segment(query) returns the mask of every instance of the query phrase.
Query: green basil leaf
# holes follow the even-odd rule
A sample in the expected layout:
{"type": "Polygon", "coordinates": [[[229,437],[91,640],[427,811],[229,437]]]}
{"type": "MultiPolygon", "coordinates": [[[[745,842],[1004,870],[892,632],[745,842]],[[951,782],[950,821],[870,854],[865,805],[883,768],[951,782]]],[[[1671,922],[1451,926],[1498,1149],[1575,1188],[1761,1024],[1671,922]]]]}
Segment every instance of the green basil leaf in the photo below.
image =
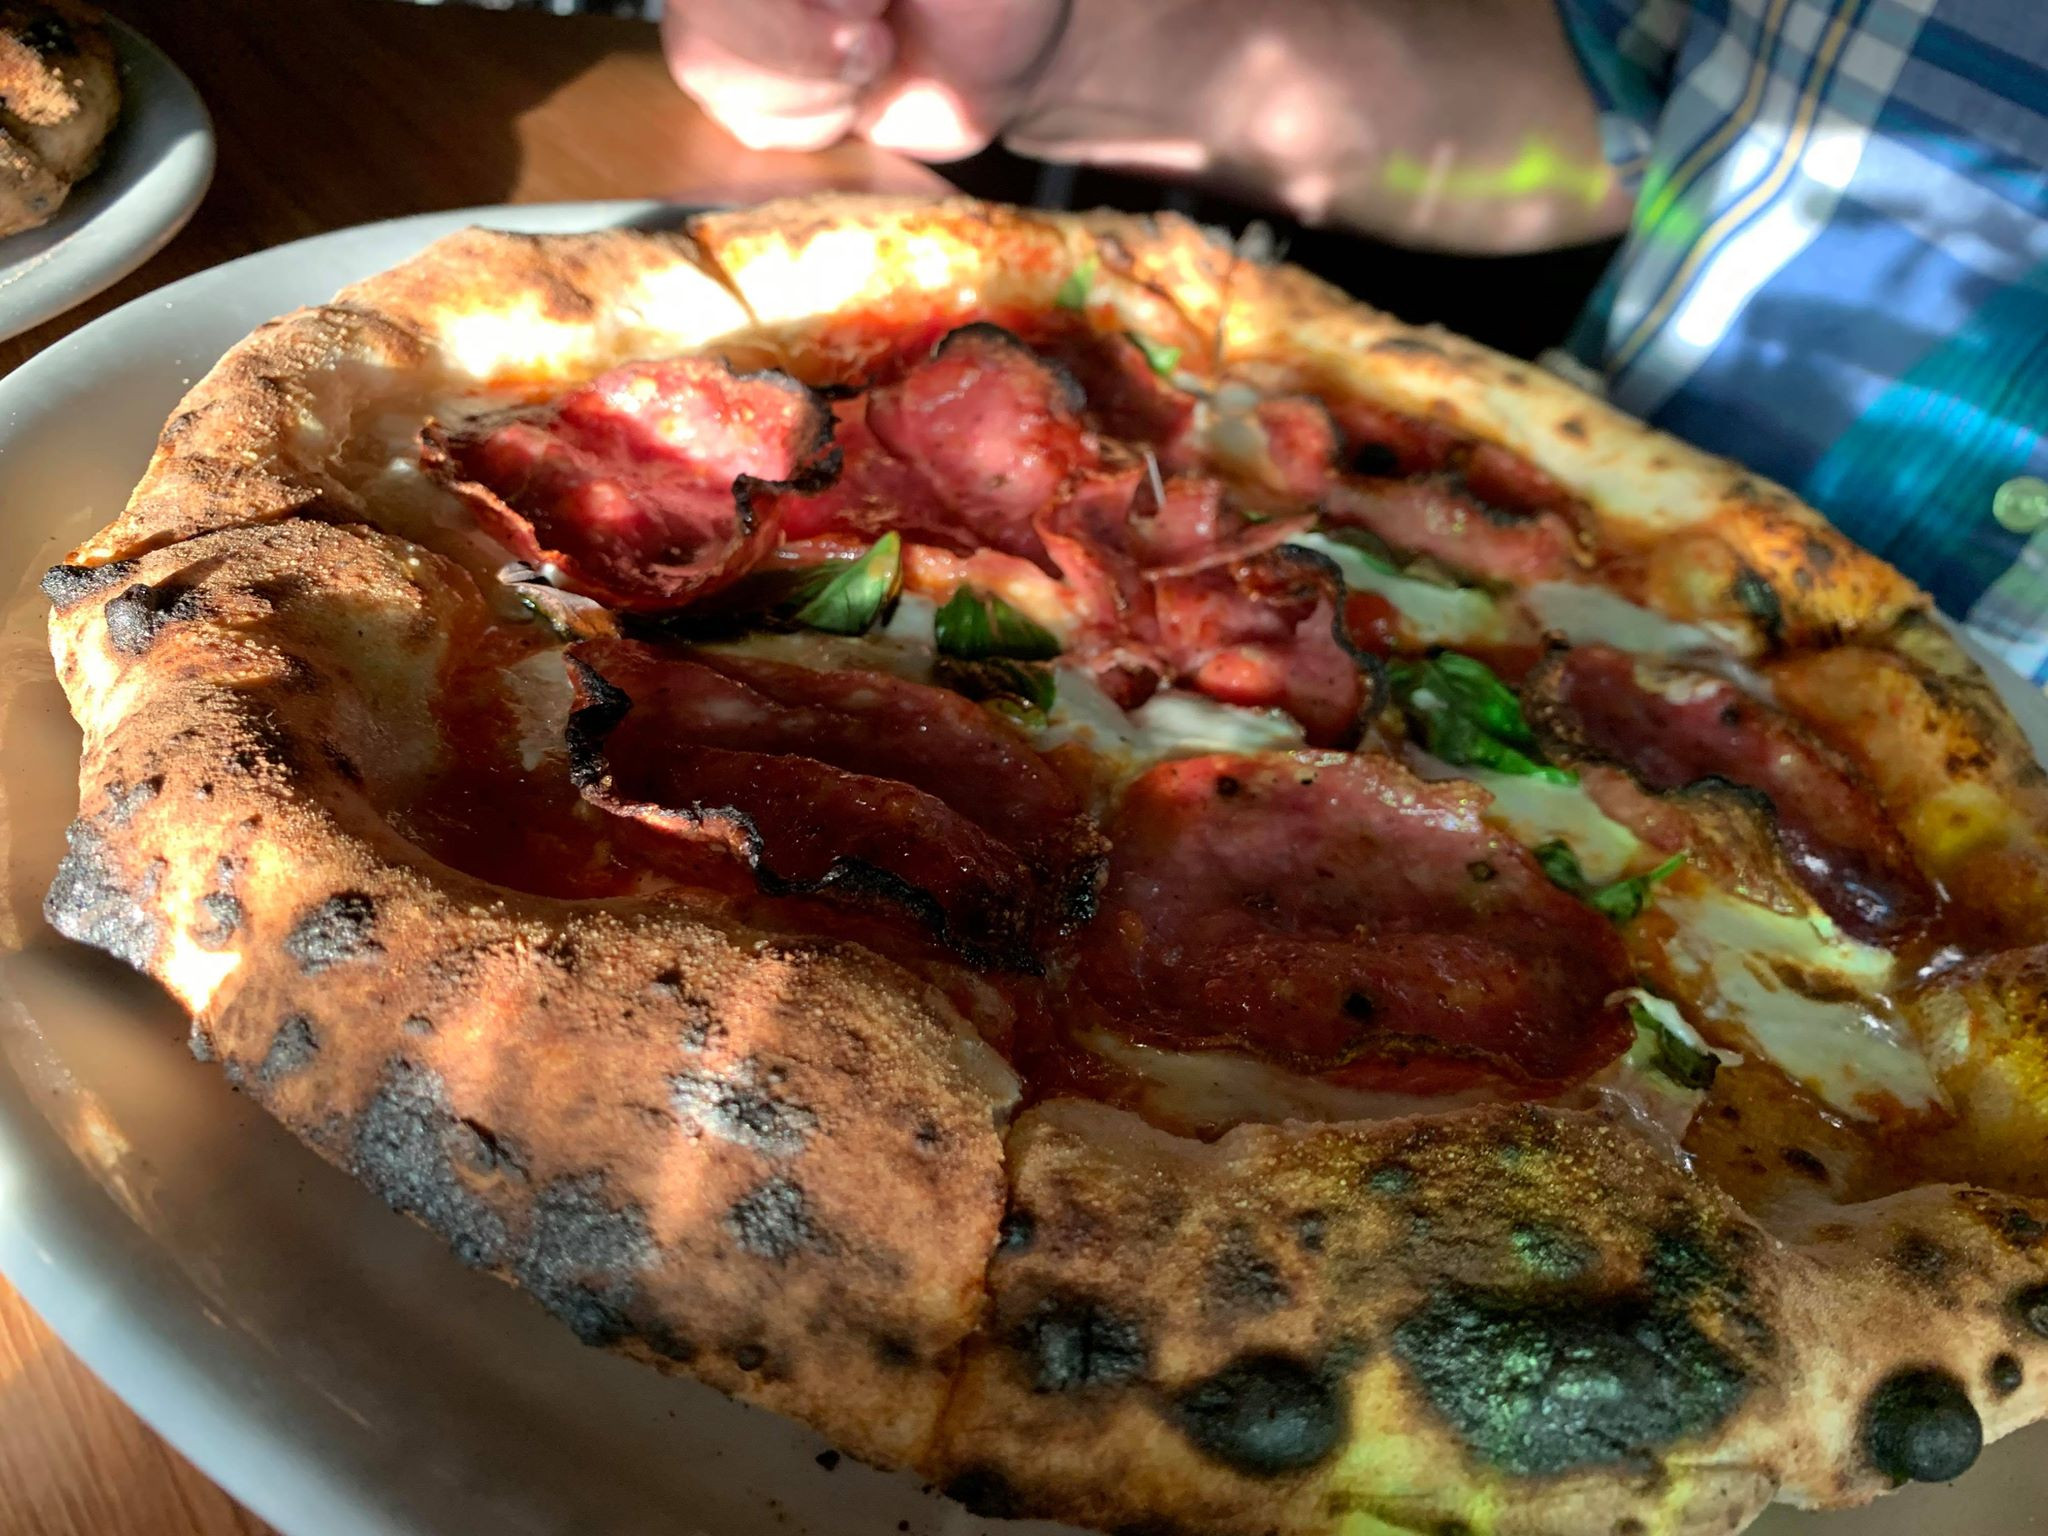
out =
{"type": "Polygon", "coordinates": [[[1028,729],[1043,729],[1057,696],[1056,680],[1050,667],[1009,657],[964,658],[940,654],[934,663],[933,680],[940,685],[984,704],[1028,729]]]}
{"type": "Polygon", "coordinates": [[[1170,379],[1182,356],[1182,349],[1153,342],[1138,333],[1126,331],[1126,335],[1140,350],[1150,368],[1161,377],[1170,379]]]}
{"type": "Polygon", "coordinates": [[[865,634],[899,592],[901,583],[901,539],[895,531],[885,533],[868,551],[852,562],[817,568],[805,574],[804,580],[815,584],[815,590],[804,592],[800,603],[789,616],[794,624],[828,633],[850,636],[865,634]]]}
{"type": "Polygon", "coordinates": [[[1592,888],[1583,871],[1575,854],[1568,844],[1561,840],[1552,840],[1532,849],[1532,855],[1551,882],[1571,894],[1582,898],[1586,897],[1592,888]]]}
{"type": "Polygon", "coordinates": [[[1652,887],[1675,871],[1686,860],[1687,852],[1682,850],[1642,875],[1623,878],[1591,892],[1586,898],[1593,907],[1618,925],[1630,921],[1640,914],[1649,901],[1652,887]]]}
{"type": "Polygon", "coordinates": [[[1455,652],[1444,652],[1425,660],[1395,663],[1387,672],[1396,698],[1420,730],[1427,750],[1455,765],[1475,766],[1566,785],[1577,783],[1577,775],[1542,763],[1522,749],[1534,747],[1534,738],[1525,721],[1516,695],[1481,662],[1455,652]]]}
{"type": "Polygon", "coordinates": [[[1682,1088],[1704,1092],[1712,1087],[1720,1064],[1717,1056],[1694,1046],[1681,1038],[1638,1001],[1631,999],[1627,1006],[1640,1038],[1649,1047],[1651,1067],[1682,1088]]]}
{"type": "Polygon", "coordinates": [[[1517,747],[1533,747],[1534,738],[1526,723],[1518,697],[1484,664],[1471,657],[1449,650],[1434,657],[1430,686],[1490,734],[1517,747]]]}
{"type": "Polygon", "coordinates": [[[1587,878],[1570,846],[1559,839],[1542,844],[1532,850],[1533,856],[1554,885],[1583,900],[1618,926],[1635,919],[1648,903],[1652,887],[1672,873],[1686,860],[1687,853],[1681,850],[1648,872],[1597,886],[1587,878]]]}
{"type": "Polygon", "coordinates": [[[941,653],[970,661],[995,656],[1035,661],[1056,657],[1062,649],[1057,637],[998,596],[961,585],[935,615],[936,646],[941,653]]]}
{"type": "Polygon", "coordinates": [[[1084,309],[1089,298],[1097,268],[1096,258],[1091,255],[1083,260],[1063,282],[1056,293],[1054,302],[1060,308],[1076,312],[1084,309]]]}

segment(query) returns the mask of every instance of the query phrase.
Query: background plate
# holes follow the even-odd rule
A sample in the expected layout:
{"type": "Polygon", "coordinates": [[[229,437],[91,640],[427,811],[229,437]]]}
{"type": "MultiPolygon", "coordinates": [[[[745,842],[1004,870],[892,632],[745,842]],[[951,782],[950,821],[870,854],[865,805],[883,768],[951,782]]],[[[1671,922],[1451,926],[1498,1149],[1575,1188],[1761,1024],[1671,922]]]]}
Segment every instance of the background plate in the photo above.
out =
{"type": "Polygon", "coordinates": [[[78,185],[50,223],[0,241],[0,340],[22,332],[98,293],[142,264],[181,229],[201,201],[214,171],[215,143],[209,117],[193,85],[163,53],[133,29],[109,17],[108,26],[120,68],[123,102],[99,167],[78,185]]]}
{"type": "MultiPolygon", "coordinates": [[[[104,317],[0,381],[0,959],[0,1268],[93,1370],[204,1471],[290,1536],[446,1536],[450,1533],[833,1533],[837,1536],[966,1536],[991,1525],[897,1477],[846,1462],[829,1472],[815,1461],[825,1443],[792,1424],[576,1343],[570,1334],[509,1288],[453,1263],[440,1241],[319,1160],[185,1050],[185,1021],[153,984],[49,931],[38,910],[76,802],[77,735],[49,666],[37,577],[70,546],[112,519],[143,468],[157,432],[186,387],[256,323],[409,256],[433,238],[473,221],[526,231],[672,223],[679,215],[651,204],[578,204],[435,214],[321,236],[192,276],[104,317]]],[[[1955,1488],[1916,1488],[1864,1510],[1815,1517],[1775,1510],[1754,1529],[1772,1536],[1906,1536],[2048,1532],[2048,1431],[2038,1428],[1999,1445],[1955,1488]]],[[[2048,705],[2010,679],[2036,743],[2048,742],[2048,705]]]]}

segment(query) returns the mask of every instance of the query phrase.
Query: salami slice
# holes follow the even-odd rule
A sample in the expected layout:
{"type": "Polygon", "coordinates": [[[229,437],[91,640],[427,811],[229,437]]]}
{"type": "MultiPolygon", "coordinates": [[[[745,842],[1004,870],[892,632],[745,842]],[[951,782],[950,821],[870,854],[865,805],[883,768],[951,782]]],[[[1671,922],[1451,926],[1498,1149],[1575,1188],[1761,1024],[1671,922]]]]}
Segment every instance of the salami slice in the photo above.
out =
{"type": "Polygon", "coordinates": [[[1034,521],[1063,493],[1074,473],[1094,458],[1094,448],[1080,421],[1081,391],[1071,378],[1008,332],[989,324],[973,324],[947,334],[930,357],[894,384],[874,391],[867,401],[866,423],[883,448],[916,465],[956,522],[977,543],[1028,557],[1042,552],[1034,521]]]}
{"type": "Polygon", "coordinates": [[[1712,777],[1762,793],[1774,813],[1776,839],[1796,879],[1848,933],[1873,941],[1897,940],[1923,923],[1933,912],[1933,892],[1871,790],[1793,719],[1722,678],[1697,670],[1640,660],[1612,647],[1589,644],[1558,654],[1533,673],[1528,686],[1533,711],[1542,726],[1584,750],[1620,763],[1650,790],[1672,790],[1712,777]]]}
{"type": "Polygon", "coordinates": [[[1379,662],[1354,648],[1344,622],[1344,589],[1341,576],[1326,558],[1307,550],[1283,546],[1239,562],[1161,579],[1154,586],[1160,648],[1177,673],[1201,691],[1226,703],[1284,708],[1302,724],[1311,744],[1346,747],[1356,741],[1375,693],[1379,662]]]}
{"type": "Polygon", "coordinates": [[[1456,570],[1489,580],[1525,584],[1565,577],[1574,569],[1575,534],[1568,520],[1552,510],[1526,511],[1502,507],[1479,497],[1461,476],[1446,473],[1415,479],[1354,479],[1329,486],[1321,503],[1327,524],[1366,528],[1397,549],[1431,557],[1456,570]]]}
{"type": "Polygon", "coordinates": [[[764,490],[830,475],[831,417],[823,399],[780,372],[735,374],[718,358],[700,357],[634,364],[614,370],[544,407],[501,414],[455,430],[430,421],[422,433],[422,465],[468,501],[480,523],[519,557],[554,571],[561,584],[618,608],[655,609],[676,606],[736,579],[775,542],[779,526],[760,504],[764,490]]]}
{"type": "Polygon", "coordinates": [[[957,695],[877,672],[826,671],[710,651],[669,654],[627,640],[572,645],[567,653],[579,701],[569,727],[572,764],[583,795],[607,811],[637,819],[693,844],[720,847],[747,865],[770,894],[810,894],[900,910],[976,963],[1034,970],[1045,937],[1087,912],[1100,860],[1100,844],[1071,789],[1008,724],[957,695]]]}
{"type": "Polygon", "coordinates": [[[1483,795],[1467,786],[1423,783],[1386,756],[1270,755],[1198,757],[1159,765],[1132,784],[1110,832],[1114,851],[1108,883],[1079,965],[1084,984],[1129,1033],[1181,1048],[1243,1049],[1301,1070],[1370,1085],[1488,1079],[1554,1087],[1586,1076],[1627,1047],[1632,1027],[1607,998],[1629,982],[1629,959],[1611,924],[1552,884],[1523,849],[1482,822],[1483,795]]]}

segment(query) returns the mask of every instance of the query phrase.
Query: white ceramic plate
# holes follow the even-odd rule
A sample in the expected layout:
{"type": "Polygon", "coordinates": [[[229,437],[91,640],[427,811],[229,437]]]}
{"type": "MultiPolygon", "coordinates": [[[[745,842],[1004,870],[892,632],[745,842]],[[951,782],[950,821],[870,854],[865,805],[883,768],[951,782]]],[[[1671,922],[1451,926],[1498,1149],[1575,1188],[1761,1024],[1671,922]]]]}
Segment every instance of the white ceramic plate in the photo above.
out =
{"type": "MultiPolygon", "coordinates": [[[[458,1266],[438,1241],[319,1160],[187,1054],[183,1019],[153,985],[49,931],[38,909],[74,806],[78,738],[47,662],[37,575],[118,510],[183,389],[254,324],[412,254],[432,238],[472,221],[535,231],[672,220],[655,205],[610,203],[436,214],[317,237],[189,278],[104,317],[0,382],[0,997],[0,1268],[94,1371],[207,1473],[290,1536],[407,1536],[568,1532],[888,1536],[898,1530],[966,1536],[989,1526],[904,1479],[844,1462],[830,1472],[815,1461],[824,1444],[792,1424],[590,1349],[507,1287],[458,1266]]],[[[1862,1511],[1817,1517],[1776,1510],[1755,1529],[1780,1536],[2048,1533],[2048,1436],[2037,1429],[1998,1446],[1954,1489],[1918,1488],[1862,1511]]],[[[2048,725],[2040,700],[2020,690],[2032,729],[2048,725]]]]}
{"type": "Polygon", "coordinates": [[[0,340],[25,331],[108,287],[157,252],[182,228],[202,200],[214,170],[215,142],[208,114],[192,83],[163,53],[131,27],[108,20],[121,76],[123,103],[99,167],[73,190],[55,218],[44,226],[0,240],[0,340]]]}

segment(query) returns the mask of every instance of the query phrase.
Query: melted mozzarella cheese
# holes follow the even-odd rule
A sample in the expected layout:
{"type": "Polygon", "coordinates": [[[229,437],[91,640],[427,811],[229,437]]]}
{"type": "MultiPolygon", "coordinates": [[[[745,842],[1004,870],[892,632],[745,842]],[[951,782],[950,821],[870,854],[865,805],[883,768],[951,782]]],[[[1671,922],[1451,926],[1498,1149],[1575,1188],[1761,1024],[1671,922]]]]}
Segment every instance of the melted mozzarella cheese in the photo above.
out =
{"type": "Polygon", "coordinates": [[[1383,571],[1359,550],[1325,535],[1310,532],[1297,535],[1289,543],[1329,557],[1338,567],[1349,590],[1377,593],[1395,607],[1415,643],[1430,645],[1487,644],[1504,642],[1508,633],[1507,617],[1489,594],[1474,588],[1446,587],[1383,571]]]}
{"type": "Polygon", "coordinates": [[[1156,694],[1129,715],[1140,751],[1154,760],[1213,752],[1251,752],[1294,749],[1306,745],[1302,726],[1284,711],[1229,705],[1192,692],[1169,690],[1156,694]]]}
{"type": "Polygon", "coordinates": [[[1627,827],[1605,815],[1581,786],[1559,784],[1532,777],[1506,774],[1481,768],[1456,769],[1457,775],[1480,785],[1493,797],[1482,818],[1530,849],[1555,839],[1568,843],[1588,878],[1603,883],[1623,876],[1643,852],[1645,846],[1627,827]]]}
{"type": "Polygon", "coordinates": [[[1524,590],[1521,600],[1541,630],[1559,633],[1575,644],[1603,643],[1636,654],[1669,657],[1747,648],[1748,636],[1715,627],[1679,623],[1638,605],[1605,588],[1582,583],[1542,581],[1524,590]]]}
{"type": "Polygon", "coordinates": [[[1215,1051],[1175,1051],[1128,1041],[1104,1030],[1082,1035],[1081,1044],[1139,1081],[1139,1108],[1153,1123],[1168,1125],[1189,1134],[1207,1134],[1245,1123],[1375,1121],[1446,1111],[1489,1101],[1493,1096],[1480,1091],[1422,1097],[1336,1086],[1238,1053],[1215,1051]]]}
{"type": "Polygon", "coordinates": [[[1944,1106],[1943,1095],[1884,991],[1894,980],[1895,960],[1888,951],[1849,939],[1818,909],[1795,917],[1709,889],[1660,895],[1657,907],[1677,928],[1665,954],[1702,1018],[1712,1024],[1739,1030],[1772,1062],[1841,1113],[1867,1118],[1887,1099],[1916,1111],[1944,1106]]]}
{"type": "Polygon", "coordinates": [[[1291,750],[1306,744],[1301,726],[1283,711],[1228,705],[1188,691],[1165,690],[1128,714],[1106,695],[1086,672],[1061,667],[1056,674],[1056,697],[1045,728],[1035,740],[1042,750],[1077,744],[1110,764],[1119,776],[1133,776],[1162,761],[1205,754],[1291,750]]]}
{"type": "Polygon", "coordinates": [[[543,761],[563,754],[567,720],[573,705],[573,691],[561,653],[551,649],[538,652],[507,668],[502,673],[505,695],[511,706],[517,730],[517,741],[522,767],[532,773],[543,761]]]}

